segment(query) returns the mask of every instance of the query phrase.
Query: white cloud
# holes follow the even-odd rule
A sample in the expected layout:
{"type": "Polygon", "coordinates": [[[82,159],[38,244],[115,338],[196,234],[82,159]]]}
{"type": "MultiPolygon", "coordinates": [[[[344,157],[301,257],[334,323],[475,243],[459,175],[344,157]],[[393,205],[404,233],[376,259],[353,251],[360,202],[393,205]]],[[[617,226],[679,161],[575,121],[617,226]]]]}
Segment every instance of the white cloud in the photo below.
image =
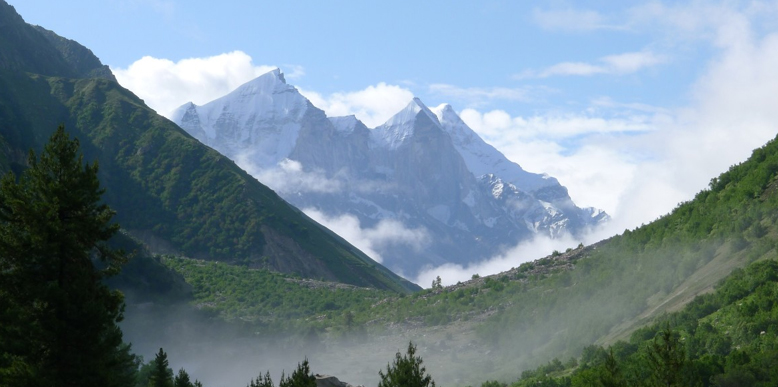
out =
{"type": "MultiPolygon", "coordinates": [[[[240,51],[236,51],[209,57],[184,59],[177,62],[146,56],[133,63],[127,69],[111,68],[120,84],[131,90],[160,114],[167,116],[176,108],[190,101],[199,104],[204,104],[224,95],[246,82],[275,68],[274,66],[255,65],[250,56],[240,51]]],[[[304,74],[302,68],[293,67],[292,75],[304,74]]]]}
{"type": "Polygon", "coordinates": [[[641,51],[639,52],[631,52],[607,56],[600,58],[598,64],[594,64],[582,62],[564,62],[553,65],[545,69],[539,71],[531,70],[526,70],[512,77],[519,80],[530,78],[546,78],[554,76],[590,76],[598,74],[610,74],[621,75],[633,73],[643,69],[665,63],[667,60],[664,56],[648,51],[641,51]]]}
{"type": "Polygon", "coordinates": [[[588,76],[591,75],[604,73],[608,70],[603,66],[599,66],[581,62],[564,62],[552,66],[533,76],[543,78],[558,75],[588,76]]]}
{"type": "Polygon", "coordinates": [[[362,90],[351,92],[339,92],[325,96],[313,91],[300,89],[301,93],[313,103],[313,105],[325,111],[329,117],[339,116],[354,115],[369,127],[374,127],[382,124],[407,105],[414,96],[412,92],[405,88],[395,85],[390,85],[382,82],[374,86],[372,85],[362,90]]]}
{"type": "Polygon", "coordinates": [[[538,25],[543,28],[549,30],[571,31],[575,32],[582,31],[587,31],[614,27],[606,25],[605,18],[600,13],[590,10],[576,10],[571,8],[551,10],[543,10],[536,7],[533,11],[533,18],[538,25]]]}
{"type": "Polygon", "coordinates": [[[430,241],[429,233],[423,228],[408,228],[399,221],[391,219],[383,219],[373,227],[363,227],[357,217],[349,214],[330,216],[314,208],[306,208],[302,210],[311,218],[339,235],[379,263],[383,262],[382,251],[387,247],[395,244],[406,245],[418,251],[424,248],[430,241]]]}
{"type": "Polygon", "coordinates": [[[649,51],[643,51],[639,52],[632,52],[615,55],[606,56],[601,59],[606,65],[606,67],[610,72],[620,74],[626,74],[636,72],[645,68],[661,64],[666,62],[666,58],[649,51]]]}
{"type": "Polygon", "coordinates": [[[523,242],[512,248],[487,260],[464,265],[448,263],[435,267],[429,267],[422,269],[413,281],[423,287],[429,287],[434,279],[439,275],[443,285],[451,285],[471,279],[473,274],[478,274],[482,276],[489,275],[505,271],[518,266],[522,263],[538,259],[551,254],[554,250],[563,251],[569,248],[575,248],[579,242],[567,236],[561,238],[553,239],[543,236],[537,236],[532,240],[523,242]]]}

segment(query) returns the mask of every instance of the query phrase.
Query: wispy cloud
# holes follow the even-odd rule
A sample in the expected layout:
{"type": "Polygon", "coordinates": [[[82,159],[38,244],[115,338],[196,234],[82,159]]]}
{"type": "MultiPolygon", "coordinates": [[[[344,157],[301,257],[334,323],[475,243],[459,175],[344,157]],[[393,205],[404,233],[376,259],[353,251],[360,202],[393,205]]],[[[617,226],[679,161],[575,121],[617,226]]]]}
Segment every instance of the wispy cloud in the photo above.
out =
{"type": "Polygon", "coordinates": [[[363,227],[356,215],[344,214],[333,216],[324,213],[314,208],[306,208],[302,210],[311,218],[339,235],[379,263],[384,261],[382,254],[386,247],[396,244],[409,246],[418,252],[430,243],[430,233],[424,228],[408,228],[402,222],[392,219],[386,219],[379,221],[374,227],[363,227]]]}
{"type": "Polygon", "coordinates": [[[256,167],[250,162],[251,155],[238,155],[236,163],[264,184],[276,191],[282,194],[287,193],[306,193],[310,192],[321,193],[336,193],[342,191],[342,182],[336,179],[328,178],[324,172],[319,170],[305,171],[302,165],[298,161],[287,159],[282,160],[276,167],[264,169],[260,169],[256,167]]]}
{"type": "Polygon", "coordinates": [[[575,248],[579,242],[568,236],[554,239],[543,236],[538,236],[530,240],[523,242],[497,255],[486,260],[465,265],[449,263],[434,267],[427,267],[421,270],[413,281],[423,287],[429,287],[433,280],[439,275],[443,285],[451,285],[471,279],[474,274],[489,275],[505,271],[518,266],[522,263],[541,258],[551,254],[554,250],[563,251],[567,248],[575,248]]]}
{"type": "Polygon", "coordinates": [[[668,62],[666,57],[649,51],[638,51],[606,56],[599,59],[597,63],[575,62],[564,62],[556,64],[542,70],[526,70],[513,76],[513,78],[518,80],[530,78],[546,78],[556,76],[590,76],[600,74],[610,74],[621,75],[633,73],[648,68],[668,62]]]}
{"type": "Polygon", "coordinates": [[[519,101],[526,102],[532,100],[531,90],[527,88],[514,88],[500,87],[482,88],[476,87],[464,88],[448,84],[433,84],[429,86],[429,91],[434,94],[462,101],[469,105],[480,105],[493,100],[498,100],[519,101]]]}
{"type": "Polygon", "coordinates": [[[483,113],[471,108],[463,110],[460,115],[470,127],[487,137],[494,137],[509,133],[514,136],[525,138],[538,138],[557,139],[592,134],[636,132],[645,132],[653,129],[651,117],[643,115],[632,115],[622,118],[608,118],[583,114],[560,114],[550,113],[525,117],[514,117],[502,110],[494,110],[483,113]]]}

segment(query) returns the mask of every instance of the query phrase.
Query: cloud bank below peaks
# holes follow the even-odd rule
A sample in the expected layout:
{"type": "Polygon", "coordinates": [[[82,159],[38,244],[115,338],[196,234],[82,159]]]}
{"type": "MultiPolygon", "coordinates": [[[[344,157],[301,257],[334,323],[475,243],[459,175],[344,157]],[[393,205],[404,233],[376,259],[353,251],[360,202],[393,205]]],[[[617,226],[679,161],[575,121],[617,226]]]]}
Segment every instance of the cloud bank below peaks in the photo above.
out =
{"type": "Polygon", "coordinates": [[[429,232],[423,228],[407,228],[402,222],[392,219],[382,219],[374,227],[363,227],[356,215],[344,214],[333,216],[328,215],[314,208],[306,208],[302,211],[314,220],[336,233],[380,264],[384,260],[382,255],[384,248],[394,244],[408,246],[416,251],[422,250],[430,241],[429,232]]]}
{"type": "Polygon", "coordinates": [[[490,275],[506,271],[518,266],[522,263],[536,260],[549,255],[555,250],[564,251],[568,248],[574,248],[580,243],[567,235],[554,239],[538,234],[535,238],[518,244],[493,257],[486,260],[465,265],[448,263],[435,267],[429,267],[422,269],[413,281],[423,287],[428,287],[437,276],[441,276],[441,283],[446,286],[470,280],[475,273],[481,276],[490,275]]]}

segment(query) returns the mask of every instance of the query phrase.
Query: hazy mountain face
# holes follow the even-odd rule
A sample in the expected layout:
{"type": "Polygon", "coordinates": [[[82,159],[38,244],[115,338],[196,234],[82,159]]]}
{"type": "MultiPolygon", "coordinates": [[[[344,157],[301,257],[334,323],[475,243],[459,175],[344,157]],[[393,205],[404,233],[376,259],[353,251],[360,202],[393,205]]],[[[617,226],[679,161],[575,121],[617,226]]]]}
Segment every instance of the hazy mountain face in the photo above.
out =
{"type": "Polygon", "coordinates": [[[188,103],[177,110],[172,119],[195,137],[234,160],[242,167],[275,190],[285,199],[315,217],[323,218],[348,240],[364,240],[362,248],[389,267],[411,277],[427,266],[448,263],[468,263],[488,258],[504,249],[536,235],[555,237],[568,233],[575,235],[608,219],[607,214],[594,209],[580,209],[573,203],[564,187],[551,177],[527,172],[485,142],[463,122],[450,106],[445,105],[433,111],[416,99],[381,126],[370,129],[353,116],[329,118],[286,82],[281,71],[275,70],[245,84],[228,95],[201,106],[188,103]]]}

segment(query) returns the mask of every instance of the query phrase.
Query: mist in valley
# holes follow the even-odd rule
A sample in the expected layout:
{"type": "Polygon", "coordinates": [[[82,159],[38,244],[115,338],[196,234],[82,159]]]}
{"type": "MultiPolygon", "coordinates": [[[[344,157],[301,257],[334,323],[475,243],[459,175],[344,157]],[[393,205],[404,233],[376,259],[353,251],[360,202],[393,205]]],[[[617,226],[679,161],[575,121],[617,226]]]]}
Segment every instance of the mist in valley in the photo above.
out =
{"type": "MultiPolygon", "coordinates": [[[[635,317],[648,318],[665,310],[662,306],[679,305],[681,292],[686,299],[694,296],[685,293],[689,285],[684,279],[729,251],[728,244],[709,246],[684,246],[641,254],[648,261],[631,269],[620,268],[616,278],[605,278],[598,282],[583,283],[587,276],[597,276],[620,258],[614,255],[590,261],[600,246],[573,249],[533,262],[529,271],[518,267],[490,277],[484,276],[422,294],[419,298],[436,299],[472,288],[479,288],[478,298],[500,290],[485,284],[500,282],[517,286],[500,291],[526,293],[513,305],[498,302],[464,314],[451,313],[451,322],[429,323],[423,315],[406,317],[400,322],[375,321],[346,330],[334,329],[269,334],[261,328],[244,322],[225,322],[216,316],[187,305],[139,304],[130,302],[122,326],[127,341],[132,343],[134,352],[150,361],[161,346],[166,351],[173,371],[183,368],[207,386],[242,386],[261,373],[269,370],[274,380],[278,381],[283,371],[288,375],[304,359],[308,359],[313,373],[332,375],[352,385],[375,386],[379,380],[378,370],[385,369],[398,351],[404,354],[409,342],[415,343],[428,371],[439,385],[460,386],[477,386],[488,380],[515,381],[523,371],[544,364],[556,357],[564,363],[579,355],[583,347],[610,335],[624,340],[634,327],[635,317]],[[531,276],[546,265],[563,265],[575,261],[575,269],[551,270],[544,280],[521,286],[520,269],[531,276]],[[678,257],[695,256],[694,265],[684,266],[682,262],[662,268],[665,263],[678,257]],[[633,286],[642,288],[630,294],[624,290],[633,286]]],[[[337,329],[344,323],[345,311],[333,311],[329,315],[337,329]]],[[[709,278],[698,283],[694,294],[708,287],[709,278]]],[[[314,320],[324,316],[308,316],[314,320]]]]}

